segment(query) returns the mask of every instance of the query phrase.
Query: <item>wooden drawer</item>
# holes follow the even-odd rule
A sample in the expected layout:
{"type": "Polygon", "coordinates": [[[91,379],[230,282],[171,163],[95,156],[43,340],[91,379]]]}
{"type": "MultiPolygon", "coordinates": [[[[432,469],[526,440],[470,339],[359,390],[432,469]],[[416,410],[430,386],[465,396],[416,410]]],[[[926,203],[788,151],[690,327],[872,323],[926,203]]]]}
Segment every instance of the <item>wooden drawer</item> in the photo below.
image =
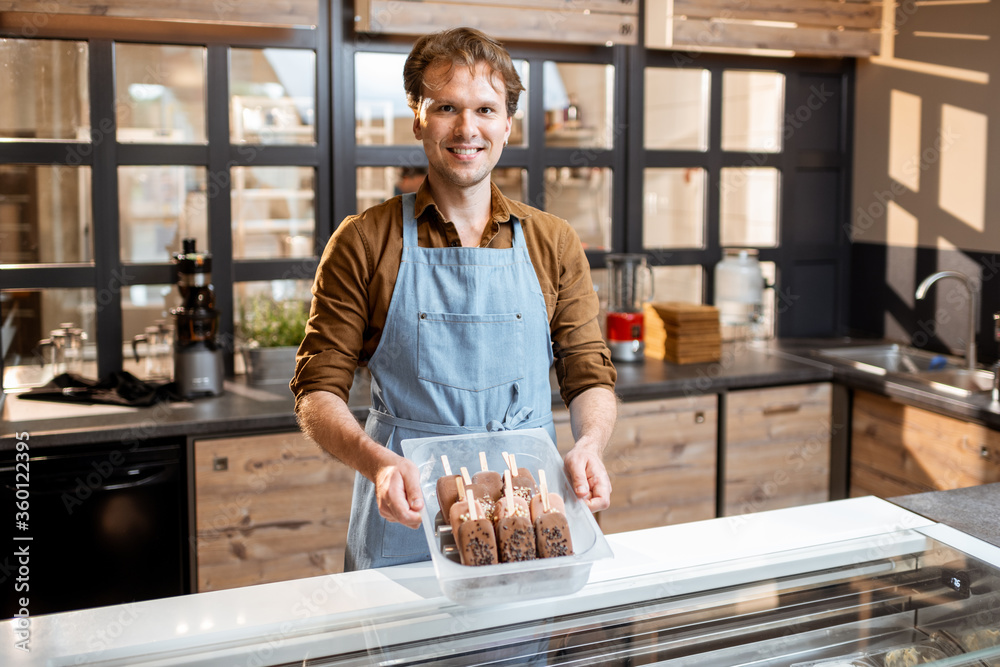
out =
{"type": "Polygon", "coordinates": [[[725,431],[726,455],[725,466],[724,515],[734,515],[825,501],[829,499],[829,487],[832,392],[829,382],[759,389],[731,391],[727,397],[725,431]]]}
{"type": "MultiPolygon", "coordinates": [[[[714,394],[619,404],[619,419],[604,458],[613,486],[611,509],[598,513],[597,517],[604,533],[612,533],[712,518],[715,514],[715,480],[717,437],[717,400],[714,394]]],[[[573,444],[567,410],[555,413],[557,435],[560,451],[564,454],[573,444]]]]}
{"type": "Polygon", "coordinates": [[[986,427],[899,403],[889,398],[857,390],[853,405],[851,473],[851,496],[874,494],[882,497],[936,490],[953,489],[1000,481],[1000,434],[986,427]]]}
{"type": "Polygon", "coordinates": [[[198,440],[194,442],[195,489],[196,557],[198,591],[206,591],[312,576],[342,571],[354,476],[354,471],[337,462],[300,432],[242,437],[198,440]]]}

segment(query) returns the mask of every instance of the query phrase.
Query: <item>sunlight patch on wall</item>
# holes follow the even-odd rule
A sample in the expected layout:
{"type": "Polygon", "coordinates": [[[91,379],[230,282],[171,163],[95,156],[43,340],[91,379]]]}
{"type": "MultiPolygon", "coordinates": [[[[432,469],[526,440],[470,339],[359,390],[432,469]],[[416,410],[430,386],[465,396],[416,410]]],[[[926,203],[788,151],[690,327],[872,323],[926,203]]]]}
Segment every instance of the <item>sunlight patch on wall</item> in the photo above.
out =
{"type": "Polygon", "coordinates": [[[912,248],[918,246],[918,218],[912,214],[894,201],[889,201],[887,208],[887,243],[892,246],[912,248]]]}
{"type": "Polygon", "coordinates": [[[889,176],[915,192],[919,192],[920,158],[921,97],[898,90],[892,90],[890,96],[889,160],[888,167],[889,176]]]}
{"type": "Polygon", "coordinates": [[[941,126],[942,146],[948,146],[941,154],[940,175],[939,206],[977,231],[984,232],[986,193],[987,142],[987,115],[951,105],[943,104],[941,126]]]}

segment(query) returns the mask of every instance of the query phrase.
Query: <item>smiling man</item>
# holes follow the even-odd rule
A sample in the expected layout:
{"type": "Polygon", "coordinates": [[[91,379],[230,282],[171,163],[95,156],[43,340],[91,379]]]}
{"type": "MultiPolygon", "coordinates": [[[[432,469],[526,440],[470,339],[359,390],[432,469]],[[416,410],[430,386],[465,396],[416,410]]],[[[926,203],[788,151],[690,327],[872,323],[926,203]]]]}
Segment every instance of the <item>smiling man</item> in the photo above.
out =
{"type": "Polygon", "coordinates": [[[555,439],[551,410],[550,368],[555,367],[561,398],[569,406],[574,444],[563,460],[575,493],[595,512],[610,506],[611,485],[602,458],[616,418],[615,372],[598,323],[598,302],[581,242],[569,222],[505,197],[489,178],[506,144],[522,85],[508,53],[498,42],[474,29],[460,28],[425,36],[416,42],[404,66],[404,85],[414,116],[413,131],[427,155],[428,175],[416,193],[401,195],[344,220],[328,243],[317,271],[311,315],[299,352],[291,387],[296,396],[296,412],[303,430],[333,456],[356,470],[345,570],[377,567],[429,559],[428,544],[419,528],[422,503],[417,468],[400,454],[402,439],[519,428],[546,428],[555,439]],[[346,405],[355,370],[366,364],[371,374],[371,409],[363,430],[346,405]]]}

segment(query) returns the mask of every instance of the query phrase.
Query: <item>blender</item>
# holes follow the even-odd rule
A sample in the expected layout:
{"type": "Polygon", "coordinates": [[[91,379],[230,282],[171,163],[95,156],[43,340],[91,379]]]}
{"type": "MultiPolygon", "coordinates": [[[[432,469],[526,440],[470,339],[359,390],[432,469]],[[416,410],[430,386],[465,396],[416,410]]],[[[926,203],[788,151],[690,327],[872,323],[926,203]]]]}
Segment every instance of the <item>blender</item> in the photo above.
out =
{"type": "Polygon", "coordinates": [[[196,251],[196,241],[192,238],[185,238],[182,243],[182,252],[173,255],[177,273],[177,284],[182,300],[181,305],[169,311],[174,319],[174,379],[178,392],[186,398],[221,395],[223,388],[223,360],[216,339],[220,315],[215,308],[215,296],[211,281],[211,254],[196,251]]]}
{"type": "Polygon", "coordinates": [[[646,255],[622,253],[606,255],[606,262],[608,281],[608,295],[607,332],[608,344],[612,359],[618,361],[638,361],[644,358],[644,323],[643,304],[653,297],[653,281],[651,268],[646,264],[646,255]]]}

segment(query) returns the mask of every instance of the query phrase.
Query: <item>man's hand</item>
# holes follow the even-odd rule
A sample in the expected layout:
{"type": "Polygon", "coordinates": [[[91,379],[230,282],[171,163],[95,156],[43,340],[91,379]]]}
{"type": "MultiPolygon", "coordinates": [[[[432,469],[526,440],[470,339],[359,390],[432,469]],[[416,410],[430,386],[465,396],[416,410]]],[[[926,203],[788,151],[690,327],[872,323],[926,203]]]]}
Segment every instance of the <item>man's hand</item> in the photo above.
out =
{"type": "Polygon", "coordinates": [[[617,413],[617,400],[612,391],[599,387],[595,387],[586,390],[574,398],[569,405],[571,429],[575,440],[574,448],[563,458],[567,475],[576,495],[586,503],[593,513],[610,507],[611,483],[602,456],[611,436],[617,413]]]}
{"type": "Polygon", "coordinates": [[[374,481],[379,512],[382,517],[389,521],[400,523],[410,528],[417,529],[421,523],[419,510],[424,506],[419,485],[419,474],[416,466],[409,460],[397,456],[394,464],[382,466],[376,473],[374,481]]]}
{"type": "Polygon", "coordinates": [[[581,439],[565,457],[564,464],[567,475],[574,491],[578,497],[586,503],[591,512],[595,512],[606,509],[610,506],[610,498],[612,490],[610,479],[600,455],[595,451],[595,447],[589,445],[581,439]]]}

